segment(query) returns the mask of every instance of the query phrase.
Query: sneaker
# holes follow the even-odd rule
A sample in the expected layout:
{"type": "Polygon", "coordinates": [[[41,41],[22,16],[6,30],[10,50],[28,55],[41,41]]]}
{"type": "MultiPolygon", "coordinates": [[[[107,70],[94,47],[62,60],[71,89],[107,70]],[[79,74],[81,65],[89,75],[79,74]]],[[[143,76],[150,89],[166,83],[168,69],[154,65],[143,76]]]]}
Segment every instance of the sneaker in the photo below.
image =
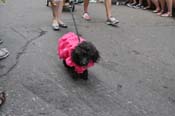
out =
{"type": "Polygon", "coordinates": [[[9,53],[7,49],[5,48],[1,48],[0,51],[0,60],[1,60],[9,56],[9,53]]]}
{"type": "Polygon", "coordinates": [[[115,25],[119,23],[119,20],[118,20],[113,17],[109,17],[111,18],[107,19],[106,24],[109,25],[115,25]]]}
{"type": "Polygon", "coordinates": [[[6,96],[4,91],[0,91],[0,107],[3,105],[6,100],[6,96]]]}
{"type": "Polygon", "coordinates": [[[88,13],[84,13],[82,17],[83,18],[88,21],[92,19],[91,18],[88,13]]]}
{"type": "Polygon", "coordinates": [[[138,4],[136,3],[128,3],[127,6],[131,8],[132,8],[136,5],[138,4]]]}
{"type": "Polygon", "coordinates": [[[145,7],[141,4],[138,4],[133,7],[137,9],[143,8],[145,7]]]}

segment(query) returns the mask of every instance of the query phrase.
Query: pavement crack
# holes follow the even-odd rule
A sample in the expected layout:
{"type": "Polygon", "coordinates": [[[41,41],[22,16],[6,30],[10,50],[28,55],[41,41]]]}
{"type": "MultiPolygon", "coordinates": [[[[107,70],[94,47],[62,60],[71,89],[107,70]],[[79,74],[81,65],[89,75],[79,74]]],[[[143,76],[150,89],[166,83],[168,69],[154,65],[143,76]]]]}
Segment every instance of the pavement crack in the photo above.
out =
{"type": "Polygon", "coordinates": [[[20,32],[15,29],[16,28],[11,27],[11,29],[22,37],[22,38],[26,39],[26,36],[25,36],[20,32]]]}
{"type": "MultiPolygon", "coordinates": [[[[47,33],[48,32],[41,29],[40,30],[39,35],[38,35],[35,37],[34,37],[26,42],[24,45],[24,46],[21,47],[21,51],[18,52],[16,56],[16,60],[14,64],[3,74],[0,75],[0,77],[2,77],[7,76],[14,68],[15,70],[15,68],[18,64],[20,60],[20,57],[24,54],[25,54],[26,51],[31,42],[35,41],[36,40],[47,33]]],[[[26,38],[24,35],[17,31],[14,31],[20,34],[23,38],[26,38]]]]}

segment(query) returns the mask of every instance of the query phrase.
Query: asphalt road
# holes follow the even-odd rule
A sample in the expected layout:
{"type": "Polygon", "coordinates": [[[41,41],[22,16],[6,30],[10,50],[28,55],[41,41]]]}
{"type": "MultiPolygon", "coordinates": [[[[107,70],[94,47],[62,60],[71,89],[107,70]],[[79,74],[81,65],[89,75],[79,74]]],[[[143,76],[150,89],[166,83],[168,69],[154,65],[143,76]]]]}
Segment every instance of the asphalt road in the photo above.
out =
{"type": "Polygon", "coordinates": [[[105,12],[104,5],[100,3],[90,5],[89,10],[92,20],[89,22],[84,21],[81,17],[83,9],[83,5],[76,5],[75,16],[79,31],[85,39],[94,43],[99,50],[101,55],[101,59],[99,63],[93,67],[89,69],[89,81],[78,80],[74,81],[69,75],[57,55],[57,41],[59,37],[68,32],[75,31],[71,16],[69,12],[63,12],[63,20],[70,27],[67,29],[62,29],[58,32],[53,31],[50,25],[52,16],[51,9],[45,6],[45,0],[8,0],[5,6],[0,5],[0,37],[5,41],[0,47],[7,47],[11,54],[7,59],[0,61],[0,87],[7,91],[7,101],[0,110],[0,116],[175,116],[175,45],[175,19],[160,17],[150,11],[141,10],[129,8],[125,6],[113,6],[112,11],[114,16],[120,20],[118,27],[110,27],[105,24],[105,12]]]}

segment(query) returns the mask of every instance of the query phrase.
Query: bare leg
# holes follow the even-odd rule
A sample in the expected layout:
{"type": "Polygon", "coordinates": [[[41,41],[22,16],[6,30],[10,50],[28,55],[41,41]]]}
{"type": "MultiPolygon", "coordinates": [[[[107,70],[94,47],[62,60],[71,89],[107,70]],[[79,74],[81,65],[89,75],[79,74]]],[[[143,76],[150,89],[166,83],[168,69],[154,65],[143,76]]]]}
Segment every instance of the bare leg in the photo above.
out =
{"type": "Polygon", "coordinates": [[[63,1],[59,1],[58,4],[58,19],[57,19],[59,24],[63,24],[63,20],[62,22],[61,18],[63,7],[63,1]]]}
{"type": "Polygon", "coordinates": [[[143,0],[139,0],[139,4],[142,4],[143,2],[143,0]]]}
{"type": "Polygon", "coordinates": [[[169,16],[172,16],[172,7],[173,3],[172,5],[173,1],[171,0],[166,0],[166,1],[168,8],[168,12],[164,14],[161,15],[167,17],[169,16]]]}
{"type": "Polygon", "coordinates": [[[58,7],[56,3],[55,1],[54,3],[54,0],[51,2],[52,8],[53,18],[53,22],[54,20],[58,20],[58,7]]]}
{"type": "Polygon", "coordinates": [[[111,13],[111,0],[105,0],[106,15],[107,19],[108,19],[112,16],[111,13]]]}
{"type": "Polygon", "coordinates": [[[133,3],[136,4],[137,4],[137,0],[133,0],[133,3]]]}
{"type": "Polygon", "coordinates": [[[89,0],[84,0],[84,13],[87,13],[88,12],[89,0]]]}
{"type": "Polygon", "coordinates": [[[162,15],[165,10],[165,0],[159,0],[161,8],[161,11],[156,14],[160,16],[161,15],[162,15]]]}
{"type": "Polygon", "coordinates": [[[151,0],[147,0],[147,6],[143,8],[145,9],[145,10],[150,8],[151,6],[151,0]]]}
{"type": "Polygon", "coordinates": [[[87,20],[91,20],[91,18],[88,13],[89,0],[84,0],[84,12],[82,17],[86,20],[89,21],[87,20]]]}
{"type": "Polygon", "coordinates": [[[59,18],[58,13],[58,6],[57,2],[54,1],[56,0],[52,0],[51,3],[53,16],[52,22],[52,26],[54,30],[59,30],[58,19],[59,18]]]}
{"type": "Polygon", "coordinates": [[[113,26],[117,24],[118,22],[119,24],[119,21],[113,17],[112,18],[111,8],[111,6],[112,8],[111,3],[112,5],[111,0],[105,0],[105,5],[106,13],[106,17],[107,19],[106,24],[110,25],[114,25],[113,26]]]}
{"type": "Polygon", "coordinates": [[[160,12],[160,10],[159,1],[157,0],[152,0],[152,1],[156,8],[153,12],[156,13],[160,12]]]}

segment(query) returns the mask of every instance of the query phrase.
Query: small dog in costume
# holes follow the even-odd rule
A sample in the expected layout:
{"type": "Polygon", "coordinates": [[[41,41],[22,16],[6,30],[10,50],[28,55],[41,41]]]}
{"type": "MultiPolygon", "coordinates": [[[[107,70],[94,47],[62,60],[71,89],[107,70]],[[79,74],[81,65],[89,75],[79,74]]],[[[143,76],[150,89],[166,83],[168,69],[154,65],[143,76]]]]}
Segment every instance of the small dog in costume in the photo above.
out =
{"type": "Polygon", "coordinates": [[[81,78],[85,80],[89,79],[88,78],[88,68],[94,66],[94,64],[95,62],[96,64],[100,57],[99,53],[95,46],[90,42],[84,41],[86,40],[81,37],[80,36],[78,40],[78,36],[72,32],[70,32],[62,36],[58,41],[58,54],[60,59],[63,59],[63,63],[68,70],[69,71],[70,71],[74,79],[75,78],[81,78]],[[80,42],[79,40],[80,38],[80,42]]]}

